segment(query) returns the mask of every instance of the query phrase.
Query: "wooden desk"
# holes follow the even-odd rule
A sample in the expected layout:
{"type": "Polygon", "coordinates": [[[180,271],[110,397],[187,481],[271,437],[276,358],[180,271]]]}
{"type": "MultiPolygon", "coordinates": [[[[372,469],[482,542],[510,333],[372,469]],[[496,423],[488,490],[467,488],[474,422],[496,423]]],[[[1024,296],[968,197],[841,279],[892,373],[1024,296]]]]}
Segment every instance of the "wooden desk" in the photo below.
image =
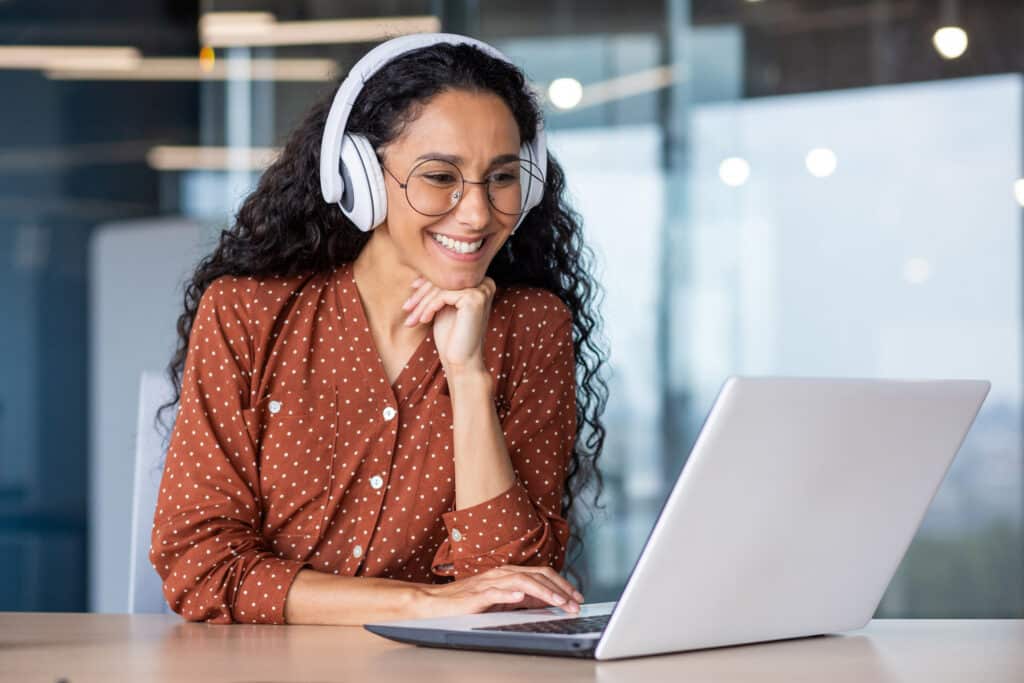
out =
{"type": "Polygon", "coordinates": [[[63,677],[70,683],[125,681],[241,682],[420,681],[425,683],[513,681],[589,681],[635,683],[654,681],[821,681],[827,683],[886,681],[1020,682],[1024,681],[1024,620],[875,620],[866,629],[846,634],[605,662],[537,656],[421,648],[387,641],[356,627],[187,624],[175,615],[113,615],[74,613],[20,613],[0,612],[0,681],[54,683],[63,677]]]}

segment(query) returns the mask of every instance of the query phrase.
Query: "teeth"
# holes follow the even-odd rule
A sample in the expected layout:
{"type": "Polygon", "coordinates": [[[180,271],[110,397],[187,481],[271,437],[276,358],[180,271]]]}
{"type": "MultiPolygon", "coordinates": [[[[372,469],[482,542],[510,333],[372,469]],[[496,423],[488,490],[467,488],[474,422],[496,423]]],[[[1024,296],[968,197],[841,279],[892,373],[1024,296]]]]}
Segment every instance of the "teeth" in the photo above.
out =
{"type": "Polygon", "coordinates": [[[454,240],[443,235],[435,234],[431,236],[438,242],[447,248],[456,252],[466,254],[475,252],[479,250],[484,240],[482,239],[470,243],[454,240]]]}

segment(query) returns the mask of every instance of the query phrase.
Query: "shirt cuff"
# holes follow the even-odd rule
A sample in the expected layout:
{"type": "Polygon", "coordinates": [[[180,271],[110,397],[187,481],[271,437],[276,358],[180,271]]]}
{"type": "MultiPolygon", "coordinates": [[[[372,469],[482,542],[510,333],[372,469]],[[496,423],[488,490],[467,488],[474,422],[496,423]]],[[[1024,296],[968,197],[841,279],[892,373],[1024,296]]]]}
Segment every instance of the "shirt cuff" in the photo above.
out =
{"type": "Polygon", "coordinates": [[[523,484],[517,477],[510,487],[492,498],[472,506],[442,513],[441,517],[447,529],[452,561],[458,561],[487,554],[527,537],[536,532],[540,520],[523,484]]]}
{"type": "Polygon", "coordinates": [[[234,603],[233,616],[234,620],[239,623],[274,624],[286,624],[284,608],[287,595],[298,572],[305,567],[313,568],[310,563],[300,560],[289,560],[274,556],[268,556],[253,567],[245,576],[241,583],[234,603]]]}

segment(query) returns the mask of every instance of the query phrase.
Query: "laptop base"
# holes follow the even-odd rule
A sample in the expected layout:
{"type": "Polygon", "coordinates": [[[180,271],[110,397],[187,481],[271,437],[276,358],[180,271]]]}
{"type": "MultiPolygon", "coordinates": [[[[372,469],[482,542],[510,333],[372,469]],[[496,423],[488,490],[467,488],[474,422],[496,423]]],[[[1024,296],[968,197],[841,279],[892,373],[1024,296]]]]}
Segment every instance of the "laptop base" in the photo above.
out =
{"type": "Polygon", "coordinates": [[[540,636],[513,634],[506,632],[457,631],[453,630],[430,629],[375,625],[363,625],[366,629],[374,633],[396,641],[422,646],[500,652],[518,654],[532,654],[592,659],[598,642],[598,638],[583,638],[576,636],[553,637],[549,635],[540,636]]]}

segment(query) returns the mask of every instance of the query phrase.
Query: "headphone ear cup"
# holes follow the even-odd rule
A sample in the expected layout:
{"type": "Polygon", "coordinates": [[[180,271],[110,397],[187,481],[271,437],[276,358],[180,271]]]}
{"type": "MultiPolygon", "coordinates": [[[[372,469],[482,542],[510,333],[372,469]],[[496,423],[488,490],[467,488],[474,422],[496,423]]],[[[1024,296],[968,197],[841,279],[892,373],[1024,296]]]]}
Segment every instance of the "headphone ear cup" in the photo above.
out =
{"type": "Polygon", "coordinates": [[[515,226],[513,232],[519,227],[531,209],[540,204],[544,191],[546,170],[540,167],[533,145],[525,142],[520,148],[520,158],[530,161],[525,168],[521,169],[520,180],[521,193],[524,209],[515,226]]]}
{"type": "Polygon", "coordinates": [[[342,140],[339,169],[344,183],[344,190],[339,205],[343,213],[356,227],[365,232],[373,229],[383,222],[387,212],[386,195],[382,170],[372,146],[364,136],[346,133],[342,140]]]}

